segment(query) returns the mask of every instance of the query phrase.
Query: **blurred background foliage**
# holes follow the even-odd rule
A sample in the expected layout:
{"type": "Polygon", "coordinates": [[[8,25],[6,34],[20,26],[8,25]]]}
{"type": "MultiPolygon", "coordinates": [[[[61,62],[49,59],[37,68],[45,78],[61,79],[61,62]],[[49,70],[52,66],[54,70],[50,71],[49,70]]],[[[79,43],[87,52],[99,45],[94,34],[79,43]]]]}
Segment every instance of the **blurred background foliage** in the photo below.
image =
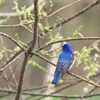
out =
{"type": "MultiPolygon", "coordinates": [[[[99,5],[97,5],[79,16],[70,21],[71,24],[80,30],[78,31],[74,28],[68,23],[66,23],[57,28],[53,29],[55,30],[50,30],[50,33],[52,33],[52,36],[50,35],[46,38],[41,40],[40,44],[43,45],[49,42],[49,43],[59,39],[65,38],[63,39],[65,39],[73,37],[99,37],[100,35],[100,9],[99,5]],[[57,34],[58,30],[59,32],[58,37],[57,34]],[[54,37],[52,41],[51,40],[52,37],[54,37]]],[[[99,71],[100,59],[100,48],[99,50],[100,45],[99,40],[95,42],[94,40],[83,40],[79,41],[74,41],[70,42],[74,50],[77,57],[77,59],[73,69],[73,73],[74,72],[81,76],[89,78],[90,76],[95,75],[96,72],[99,71]],[[92,68],[97,65],[96,69],[92,68]],[[84,64],[82,62],[83,60],[84,64]]],[[[47,75],[47,69],[46,71],[48,63],[41,59],[36,57],[32,57],[31,61],[28,64],[27,71],[26,69],[24,81],[23,88],[24,89],[31,87],[41,86],[43,85],[47,85],[47,82],[44,82],[44,76],[47,75]]],[[[62,7],[75,1],[76,0],[54,0],[50,1],[48,0],[44,0],[43,3],[40,3],[40,13],[39,18],[41,18],[39,26],[39,32],[45,35],[45,33],[43,33],[43,30],[48,30],[48,26],[49,27],[55,24],[57,21],[62,20],[60,15],[57,13],[51,16],[47,19],[43,18],[44,17],[48,14],[53,12],[62,7]]],[[[3,32],[13,37],[13,38],[21,40],[22,43],[28,43],[30,39],[31,41],[32,34],[27,30],[23,27],[11,27],[7,28],[3,27],[0,27],[0,32],[3,32]],[[14,35],[18,32],[18,37],[14,35]]],[[[84,82],[82,82],[72,87],[65,89],[58,93],[65,95],[81,95],[85,93],[91,86],[84,82]]],[[[93,2],[95,0],[84,0],[79,3],[73,5],[63,10],[61,10],[61,12],[65,18],[68,18],[77,12],[93,2]]],[[[5,0],[1,7],[0,8],[0,13],[9,13],[16,12],[16,6],[15,8],[16,3],[14,3],[14,0],[5,0]]],[[[6,38],[2,37],[1,37],[0,41],[1,43],[0,49],[1,51],[4,46],[8,49],[12,50],[12,52],[7,51],[8,55],[8,60],[13,53],[16,45],[6,38]]],[[[0,24],[3,25],[10,25],[19,24],[21,20],[17,17],[0,17],[0,24]]],[[[22,57],[16,61],[11,65],[13,69],[16,68],[16,70],[14,73],[17,79],[19,78],[20,69],[22,64],[23,57],[22,57]]],[[[33,0],[17,0],[18,4],[18,8],[19,10],[24,9],[28,7],[32,4],[33,4],[33,0]]],[[[9,88],[9,87],[6,81],[2,78],[0,78],[0,88],[9,88]]],[[[24,16],[26,15],[22,16],[23,21],[21,22],[27,22],[27,18],[29,23],[29,21],[34,21],[34,15],[32,10],[32,16],[28,18],[24,16]]],[[[64,76],[64,81],[70,81],[74,78],[69,75],[68,74],[65,78],[64,76]]],[[[99,100],[100,96],[96,97],[92,97],[85,100],[99,100]]],[[[6,72],[7,77],[10,77],[10,72],[8,68],[7,67],[6,72]]],[[[14,96],[9,96],[9,99],[12,100],[14,99],[14,96]]],[[[100,89],[98,88],[93,92],[97,93],[100,89]]],[[[4,97],[6,98],[1,98],[0,100],[7,100],[8,98],[4,97]]],[[[55,98],[52,100],[62,100],[59,98],[55,98]]],[[[100,79],[96,77],[94,81],[100,79]]],[[[35,98],[32,98],[28,100],[35,100],[35,98]]],[[[28,26],[31,30],[32,25],[28,26]]],[[[59,53],[55,56],[59,57],[58,56],[60,52],[58,51],[59,53]]],[[[48,60],[51,57],[47,56],[48,60]]],[[[44,50],[48,50],[51,48],[48,48],[44,50]]],[[[4,59],[4,63],[6,61],[5,57],[4,59]]],[[[11,79],[11,82],[15,81],[11,79]]],[[[16,89],[13,86],[12,89],[16,89]]],[[[1,66],[3,65],[1,62],[1,66]]],[[[75,99],[73,100],[77,100],[79,99],[75,99]]],[[[36,50],[38,47],[37,45],[36,50]]],[[[70,100],[72,99],[67,99],[70,100]]]]}

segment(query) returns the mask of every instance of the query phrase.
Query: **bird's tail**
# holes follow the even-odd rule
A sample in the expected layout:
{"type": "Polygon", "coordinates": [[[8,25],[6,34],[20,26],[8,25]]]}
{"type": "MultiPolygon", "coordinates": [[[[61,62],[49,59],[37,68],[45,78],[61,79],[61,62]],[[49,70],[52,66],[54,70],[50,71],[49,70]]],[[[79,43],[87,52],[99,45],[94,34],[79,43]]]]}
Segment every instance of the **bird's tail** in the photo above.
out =
{"type": "Polygon", "coordinates": [[[53,84],[57,85],[61,77],[62,69],[61,68],[57,68],[55,74],[54,78],[52,82],[52,84],[53,84]]]}

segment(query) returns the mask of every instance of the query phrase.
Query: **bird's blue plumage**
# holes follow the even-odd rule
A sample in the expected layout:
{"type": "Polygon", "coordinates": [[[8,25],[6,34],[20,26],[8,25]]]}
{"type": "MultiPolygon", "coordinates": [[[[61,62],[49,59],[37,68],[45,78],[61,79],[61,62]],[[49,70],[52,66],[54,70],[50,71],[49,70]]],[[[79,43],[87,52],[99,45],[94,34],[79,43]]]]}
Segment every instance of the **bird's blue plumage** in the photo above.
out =
{"type": "Polygon", "coordinates": [[[59,81],[61,77],[63,77],[65,75],[72,65],[74,61],[74,54],[72,48],[70,44],[66,44],[64,45],[63,46],[63,51],[60,55],[58,60],[55,72],[54,78],[52,82],[52,84],[56,84],[54,85],[58,84],[59,81]]]}

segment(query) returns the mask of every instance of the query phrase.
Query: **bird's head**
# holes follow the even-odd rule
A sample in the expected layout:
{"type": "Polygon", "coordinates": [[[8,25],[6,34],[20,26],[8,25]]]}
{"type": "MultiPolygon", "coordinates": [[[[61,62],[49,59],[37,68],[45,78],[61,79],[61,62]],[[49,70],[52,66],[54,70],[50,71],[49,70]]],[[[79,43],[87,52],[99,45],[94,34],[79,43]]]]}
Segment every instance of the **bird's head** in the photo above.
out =
{"type": "Polygon", "coordinates": [[[61,47],[63,47],[63,51],[68,51],[66,52],[70,51],[68,52],[73,52],[72,46],[69,44],[65,44],[61,47]]]}

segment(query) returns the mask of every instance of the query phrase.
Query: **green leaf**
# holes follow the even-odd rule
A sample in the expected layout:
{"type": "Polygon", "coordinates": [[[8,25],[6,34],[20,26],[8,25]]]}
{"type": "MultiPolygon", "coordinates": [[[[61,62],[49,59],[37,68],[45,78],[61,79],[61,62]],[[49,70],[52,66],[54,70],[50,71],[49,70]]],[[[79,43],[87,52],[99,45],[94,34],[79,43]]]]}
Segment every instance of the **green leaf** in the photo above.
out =
{"type": "Polygon", "coordinates": [[[51,80],[47,80],[49,81],[47,83],[51,84],[52,83],[51,80]]]}
{"type": "Polygon", "coordinates": [[[38,23],[38,25],[39,29],[43,30],[43,25],[40,23],[38,23]]]}
{"type": "Polygon", "coordinates": [[[4,0],[0,0],[0,5],[1,7],[4,3],[4,0]]]}
{"type": "Polygon", "coordinates": [[[26,5],[23,7],[20,8],[23,10],[27,9],[26,8],[26,5]]]}
{"type": "MultiPolygon", "coordinates": [[[[0,59],[2,59],[3,55],[2,51],[1,53],[0,51],[0,59]]],[[[0,62],[1,62],[1,61],[0,60],[0,62]]]]}
{"type": "Polygon", "coordinates": [[[50,0],[49,0],[50,4],[50,7],[53,7],[53,2],[50,0]]]}
{"type": "Polygon", "coordinates": [[[14,2],[14,4],[18,6],[17,0],[12,1],[14,2]]]}
{"type": "Polygon", "coordinates": [[[77,28],[79,29],[77,31],[76,29],[72,36],[73,37],[84,37],[80,32],[81,28],[77,28]]]}
{"type": "Polygon", "coordinates": [[[12,50],[8,49],[5,47],[3,47],[3,50],[6,52],[14,52],[12,50]]]}
{"type": "Polygon", "coordinates": [[[27,48],[28,46],[28,45],[21,41],[18,41],[18,42],[27,48]]]}
{"type": "Polygon", "coordinates": [[[16,6],[11,9],[15,9],[17,13],[20,13],[20,9],[19,11],[17,0],[13,1],[15,5],[16,6]]]}
{"type": "Polygon", "coordinates": [[[4,87],[4,90],[8,90],[8,88],[6,87],[4,87]]]}
{"type": "Polygon", "coordinates": [[[17,32],[15,35],[15,38],[19,39],[19,34],[17,32]]]}
{"type": "Polygon", "coordinates": [[[90,55],[86,56],[86,58],[84,58],[84,62],[89,65],[91,64],[91,62],[87,57],[90,55]]]}
{"type": "Polygon", "coordinates": [[[58,35],[55,35],[55,37],[49,41],[45,43],[47,44],[51,43],[59,39],[63,39],[63,37],[58,35]]]}
{"type": "Polygon", "coordinates": [[[27,26],[31,29],[33,29],[33,28],[32,24],[30,24],[27,26]]]}
{"type": "Polygon", "coordinates": [[[100,50],[98,46],[99,45],[95,43],[93,46],[93,49],[97,50],[99,53],[100,50]]]}
{"type": "Polygon", "coordinates": [[[84,92],[87,92],[88,91],[88,87],[85,87],[84,90],[84,92]]]}
{"type": "Polygon", "coordinates": [[[60,84],[63,83],[63,80],[60,80],[59,82],[60,84]]]}
{"type": "Polygon", "coordinates": [[[16,52],[20,50],[20,46],[19,48],[18,46],[14,48],[14,52],[16,52]]]}
{"type": "Polygon", "coordinates": [[[2,24],[6,22],[11,18],[9,17],[7,17],[5,18],[1,20],[0,19],[0,24],[2,24]]]}
{"type": "Polygon", "coordinates": [[[88,79],[91,77],[96,75],[96,73],[92,72],[93,73],[89,73],[87,76],[87,80],[88,79]]]}
{"type": "Polygon", "coordinates": [[[21,21],[23,22],[21,23],[28,23],[30,21],[26,19],[25,19],[21,21]]]}
{"type": "Polygon", "coordinates": [[[45,26],[44,29],[45,31],[49,31],[49,28],[45,26]]]}
{"type": "Polygon", "coordinates": [[[83,29],[82,25],[77,29],[80,31],[84,30],[83,29]]]}
{"type": "Polygon", "coordinates": [[[7,50],[4,46],[3,49],[5,52],[7,50]]]}
{"type": "Polygon", "coordinates": [[[42,36],[46,36],[46,33],[42,32],[42,36]]]}
{"type": "Polygon", "coordinates": [[[82,49],[82,51],[85,51],[86,50],[86,46],[85,45],[82,49]]]}
{"type": "Polygon", "coordinates": [[[89,68],[88,66],[84,68],[84,72],[86,70],[90,70],[90,66],[89,68]]]}
{"type": "Polygon", "coordinates": [[[62,17],[57,16],[56,23],[56,24],[63,19],[62,18],[62,17]]]}
{"type": "Polygon", "coordinates": [[[41,70],[45,72],[46,74],[47,72],[47,70],[43,67],[39,65],[39,64],[34,61],[30,60],[29,63],[30,64],[32,64],[32,66],[36,67],[41,70]]]}

